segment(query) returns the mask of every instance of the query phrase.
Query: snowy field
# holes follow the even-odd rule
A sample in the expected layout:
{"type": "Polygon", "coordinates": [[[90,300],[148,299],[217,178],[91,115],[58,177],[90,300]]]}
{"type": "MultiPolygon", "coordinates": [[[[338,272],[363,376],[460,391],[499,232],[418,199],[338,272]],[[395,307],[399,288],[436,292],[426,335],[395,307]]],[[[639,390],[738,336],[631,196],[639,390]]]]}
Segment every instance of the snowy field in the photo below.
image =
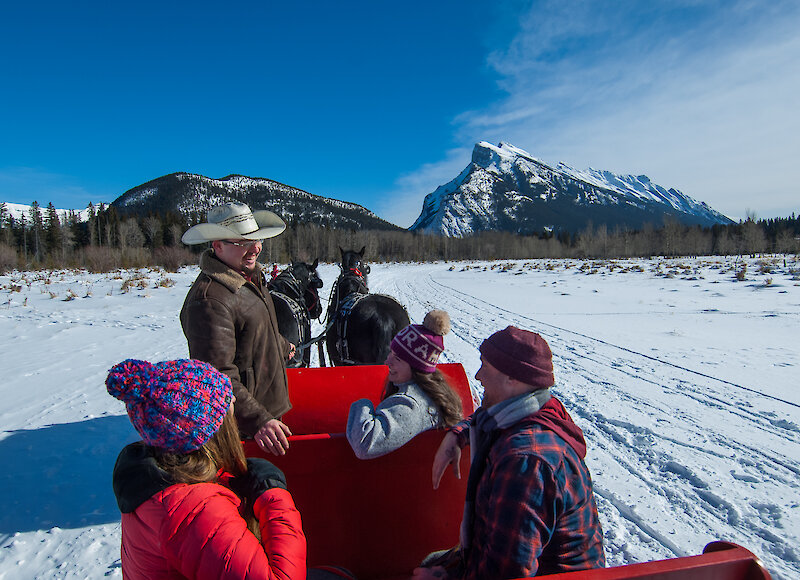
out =
{"type": "MultiPolygon", "coordinates": [[[[712,258],[594,262],[562,261],[473,262],[372,265],[370,289],[397,297],[417,323],[431,307],[449,311],[454,329],[446,338],[445,362],[462,362],[479,399],[479,385],[472,379],[479,366],[478,346],[487,335],[510,324],[537,331],[549,341],[554,353],[558,394],[585,433],[610,565],[697,554],[714,538],[742,544],[762,558],[775,579],[794,580],[800,574],[800,262],[780,259],[748,260],[742,276],[742,259],[712,258]]],[[[176,274],[153,271],[129,271],[103,275],[65,272],[0,275],[0,358],[4,375],[0,387],[0,579],[121,577],[119,516],[109,481],[118,450],[136,437],[121,403],[105,393],[104,381],[108,367],[128,357],[157,361],[188,356],[177,313],[198,269],[189,267],[176,274]]],[[[318,269],[326,285],[320,293],[325,299],[339,268],[325,264],[318,269]]]]}

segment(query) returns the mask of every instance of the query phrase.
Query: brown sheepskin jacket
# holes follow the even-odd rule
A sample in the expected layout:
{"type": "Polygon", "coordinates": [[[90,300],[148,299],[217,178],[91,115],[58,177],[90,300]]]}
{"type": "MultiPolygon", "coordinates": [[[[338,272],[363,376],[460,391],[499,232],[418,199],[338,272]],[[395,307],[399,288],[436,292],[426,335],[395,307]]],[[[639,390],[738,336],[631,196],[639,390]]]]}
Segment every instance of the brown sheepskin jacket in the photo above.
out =
{"type": "Polygon", "coordinates": [[[246,437],[251,438],[268,420],[280,417],[290,409],[285,367],[290,345],[279,333],[273,302],[263,283],[263,274],[260,269],[253,277],[262,283],[256,285],[215,257],[210,248],[202,254],[200,260],[201,273],[194,282],[186,297],[180,316],[181,325],[188,342],[190,357],[208,362],[231,379],[235,399],[234,408],[240,431],[246,437]]]}

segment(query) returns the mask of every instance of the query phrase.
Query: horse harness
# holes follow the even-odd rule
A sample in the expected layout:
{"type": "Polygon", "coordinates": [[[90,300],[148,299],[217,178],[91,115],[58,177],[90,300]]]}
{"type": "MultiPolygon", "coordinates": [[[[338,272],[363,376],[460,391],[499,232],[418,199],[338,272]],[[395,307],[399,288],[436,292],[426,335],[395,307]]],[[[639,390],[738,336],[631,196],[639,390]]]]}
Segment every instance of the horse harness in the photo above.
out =
{"type": "Polygon", "coordinates": [[[288,297],[287,292],[280,292],[285,288],[292,291],[298,298],[303,298],[303,292],[301,284],[290,270],[286,270],[270,281],[267,285],[268,289],[282,294],[288,297]]]}
{"type": "Polygon", "coordinates": [[[284,301],[289,308],[296,321],[300,324],[305,323],[303,322],[310,324],[310,321],[307,309],[300,306],[296,300],[285,294],[275,291],[271,291],[270,294],[273,298],[273,299],[278,298],[284,301]]]}
{"type": "Polygon", "coordinates": [[[353,292],[346,296],[337,309],[335,321],[337,330],[336,348],[341,362],[348,364],[359,364],[350,358],[349,346],[347,336],[347,332],[350,315],[358,303],[364,298],[368,296],[368,294],[353,292]]]}
{"type": "MultiPolygon", "coordinates": [[[[303,291],[300,283],[291,271],[285,271],[268,283],[268,290],[273,300],[278,299],[284,302],[289,309],[298,328],[298,336],[303,337],[305,328],[310,326],[310,318],[308,308],[301,305],[300,302],[303,298],[303,291]],[[299,298],[294,298],[284,291],[291,291],[299,298]]],[[[297,348],[298,353],[302,353],[302,351],[312,343],[301,343],[297,348]]]]}
{"type": "MultiPolygon", "coordinates": [[[[369,289],[366,282],[365,276],[358,267],[348,269],[348,271],[342,271],[342,273],[336,282],[336,290],[337,294],[341,282],[354,280],[357,287],[354,292],[365,294],[369,294],[369,289]]],[[[338,300],[338,293],[337,298],[338,300]]]]}

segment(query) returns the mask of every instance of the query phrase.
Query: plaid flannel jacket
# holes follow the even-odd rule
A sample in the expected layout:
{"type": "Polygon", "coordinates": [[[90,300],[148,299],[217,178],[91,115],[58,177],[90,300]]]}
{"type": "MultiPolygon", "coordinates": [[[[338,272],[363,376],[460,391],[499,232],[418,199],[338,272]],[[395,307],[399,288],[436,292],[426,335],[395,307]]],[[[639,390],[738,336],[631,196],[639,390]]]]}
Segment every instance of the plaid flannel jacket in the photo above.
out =
{"type": "MultiPolygon", "coordinates": [[[[595,568],[605,566],[602,533],[592,489],[591,477],[581,457],[560,436],[529,419],[525,419],[511,427],[500,431],[487,459],[487,466],[477,490],[471,548],[465,556],[465,579],[507,579],[595,568]]],[[[453,428],[461,446],[468,444],[468,425],[466,421],[453,428]]]]}

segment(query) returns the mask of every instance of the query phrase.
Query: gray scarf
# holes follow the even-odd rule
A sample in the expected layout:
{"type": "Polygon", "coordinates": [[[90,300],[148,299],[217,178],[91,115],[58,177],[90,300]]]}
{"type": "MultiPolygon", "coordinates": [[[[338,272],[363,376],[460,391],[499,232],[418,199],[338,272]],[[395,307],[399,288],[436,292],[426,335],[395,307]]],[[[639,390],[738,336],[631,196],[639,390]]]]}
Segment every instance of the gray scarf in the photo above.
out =
{"type": "Polygon", "coordinates": [[[472,528],[475,512],[475,500],[478,484],[486,468],[486,460],[500,430],[505,429],[540,410],[551,397],[550,388],[525,393],[498,403],[487,409],[479,408],[473,416],[470,426],[470,440],[471,462],[460,534],[461,547],[465,553],[469,548],[472,538],[472,528]]]}

